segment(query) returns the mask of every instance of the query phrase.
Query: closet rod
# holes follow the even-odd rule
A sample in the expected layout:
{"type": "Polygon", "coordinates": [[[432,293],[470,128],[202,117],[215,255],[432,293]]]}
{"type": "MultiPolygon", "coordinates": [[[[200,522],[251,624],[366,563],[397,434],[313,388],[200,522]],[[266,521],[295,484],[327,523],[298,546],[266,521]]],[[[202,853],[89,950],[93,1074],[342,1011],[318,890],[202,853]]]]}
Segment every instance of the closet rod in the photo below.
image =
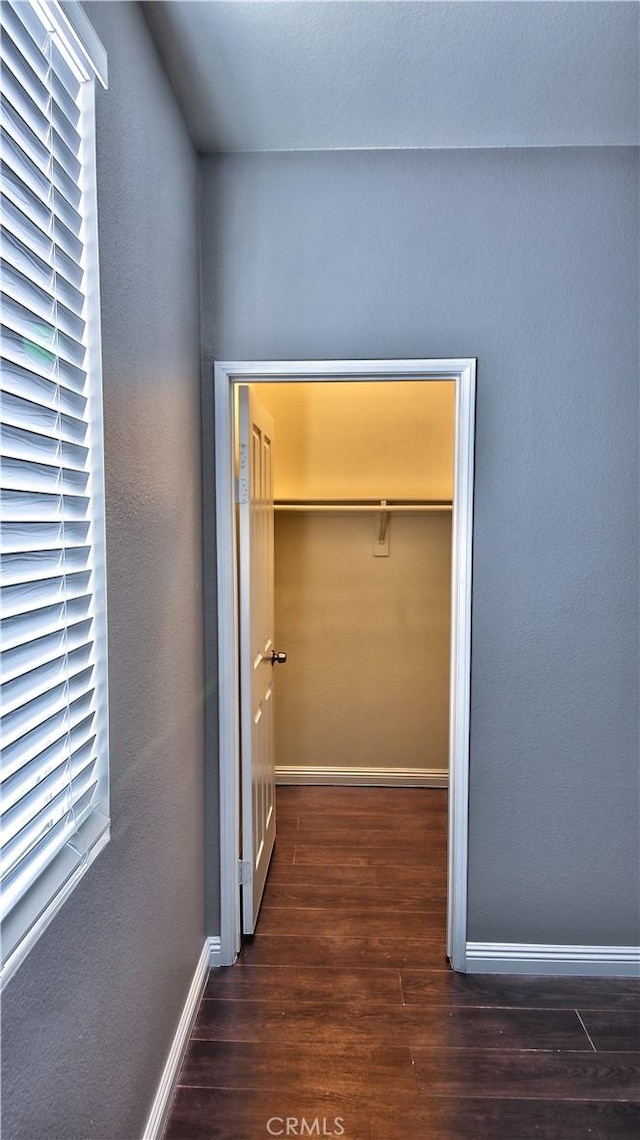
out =
{"type": "Polygon", "coordinates": [[[364,512],[378,513],[383,512],[396,513],[449,512],[453,509],[451,501],[426,500],[390,500],[337,501],[299,500],[275,500],[274,507],[277,511],[304,512],[310,511],[347,513],[364,512]]]}

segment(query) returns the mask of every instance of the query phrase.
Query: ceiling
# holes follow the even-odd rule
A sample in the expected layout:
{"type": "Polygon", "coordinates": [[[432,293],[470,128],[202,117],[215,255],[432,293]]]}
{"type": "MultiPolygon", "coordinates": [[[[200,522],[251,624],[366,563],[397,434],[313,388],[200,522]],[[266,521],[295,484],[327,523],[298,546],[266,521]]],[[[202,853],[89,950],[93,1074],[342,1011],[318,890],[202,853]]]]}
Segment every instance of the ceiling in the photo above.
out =
{"type": "Polygon", "coordinates": [[[412,148],[636,145],[640,143],[639,2],[514,0],[261,0],[240,3],[234,0],[156,0],[143,6],[199,151],[270,151],[356,148],[412,148]]]}

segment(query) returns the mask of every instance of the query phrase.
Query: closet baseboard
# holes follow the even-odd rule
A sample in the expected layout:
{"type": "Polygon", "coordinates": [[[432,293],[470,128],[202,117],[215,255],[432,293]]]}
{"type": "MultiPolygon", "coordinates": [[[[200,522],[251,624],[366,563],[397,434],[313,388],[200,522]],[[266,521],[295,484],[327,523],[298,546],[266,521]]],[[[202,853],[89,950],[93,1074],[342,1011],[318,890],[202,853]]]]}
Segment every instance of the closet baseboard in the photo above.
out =
{"type": "Polygon", "coordinates": [[[448,769],[401,768],[395,767],[348,767],[302,766],[275,766],[276,784],[287,785],[297,784],[322,785],[408,787],[448,788],[448,769]]]}

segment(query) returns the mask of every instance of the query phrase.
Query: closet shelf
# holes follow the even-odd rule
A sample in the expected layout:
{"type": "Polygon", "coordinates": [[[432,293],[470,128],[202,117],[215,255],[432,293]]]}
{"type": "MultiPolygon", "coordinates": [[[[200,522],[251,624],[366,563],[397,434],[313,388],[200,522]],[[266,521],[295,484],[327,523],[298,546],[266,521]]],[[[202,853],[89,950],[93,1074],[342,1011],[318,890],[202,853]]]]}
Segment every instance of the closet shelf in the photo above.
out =
{"type": "Polygon", "coordinates": [[[384,512],[394,513],[451,512],[453,503],[449,500],[417,500],[384,499],[378,500],[275,500],[274,505],[275,511],[341,513],[367,512],[377,513],[384,512]]]}

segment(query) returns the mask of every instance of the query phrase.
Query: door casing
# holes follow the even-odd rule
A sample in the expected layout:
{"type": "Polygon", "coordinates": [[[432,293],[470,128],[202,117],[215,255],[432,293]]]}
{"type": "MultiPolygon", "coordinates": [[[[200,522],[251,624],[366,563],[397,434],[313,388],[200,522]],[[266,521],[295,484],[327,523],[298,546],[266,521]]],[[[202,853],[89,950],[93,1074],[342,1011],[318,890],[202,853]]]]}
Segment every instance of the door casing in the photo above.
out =
{"type": "Polygon", "coordinates": [[[216,560],[218,595],[218,717],[220,877],[220,965],[228,965],[234,962],[241,945],[239,834],[240,793],[237,544],[235,512],[234,431],[234,385],[242,383],[434,380],[452,380],[456,384],[452,560],[448,845],[447,954],[454,970],[466,972],[467,920],[468,818],[473,505],[476,362],[474,358],[448,359],[281,361],[223,361],[214,364],[214,397],[216,540],[216,560]]]}

